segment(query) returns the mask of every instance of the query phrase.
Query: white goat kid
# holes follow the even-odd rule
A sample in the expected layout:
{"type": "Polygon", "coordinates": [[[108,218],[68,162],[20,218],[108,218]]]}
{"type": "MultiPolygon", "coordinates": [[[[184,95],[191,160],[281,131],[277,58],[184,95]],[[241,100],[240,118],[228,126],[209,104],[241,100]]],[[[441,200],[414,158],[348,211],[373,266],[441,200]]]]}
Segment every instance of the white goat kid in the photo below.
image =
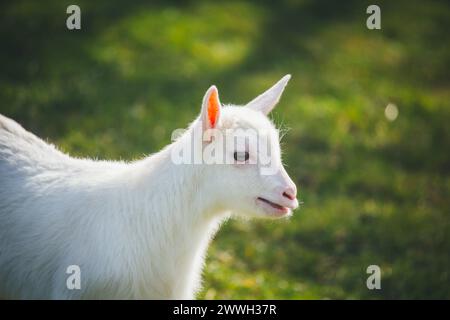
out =
{"type": "MultiPolygon", "coordinates": [[[[244,107],[221,106],[216,86],[212,86],[205,94],[200,116],[181,137],[158,153],[131,163],[78,159],[68,156],[24,129],[12,120],[0,115],[0,298],[113,299],[192,299],[199,286],[201,270],[209,241],[223,220],[232,215],[268,217],[289,216],[298,205],[295,185],[282,166],[277,130],[266,116],[276,105],[290,77],[288,74],[271,88],[244,107]],[[261,164],[249,162],[259,157],[256,146],[247,144],[243,150],[224,150],[237,160],[232,165],[173,163],[173,152],[181,146],[189,148],[193,131],[199,128],[204,132],[213,129],[220,131],[242,129],[253,129],[265,132],[270,144],[270,163],[276,170],[270,175],[261,174],[261,164]],[[72,265],[80,266],[80,289],[67,287],[67,268],[72,265]]],[[[202,149],[219,142],[212,138],[201,142],[202,149]]]]}

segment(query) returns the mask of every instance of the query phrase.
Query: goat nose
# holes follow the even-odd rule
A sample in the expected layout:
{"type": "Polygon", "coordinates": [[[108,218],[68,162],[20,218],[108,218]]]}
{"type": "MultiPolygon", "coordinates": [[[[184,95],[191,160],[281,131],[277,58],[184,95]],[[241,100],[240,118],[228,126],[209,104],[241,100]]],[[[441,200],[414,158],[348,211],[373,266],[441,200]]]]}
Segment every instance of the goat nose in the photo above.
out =
{"type": "Polygon", "coordinates": [[[296,188],[288,187],[290,188],[285,189],[282,195],[290,200],[295,200],[296,198],[297,191],[296,188]]]}

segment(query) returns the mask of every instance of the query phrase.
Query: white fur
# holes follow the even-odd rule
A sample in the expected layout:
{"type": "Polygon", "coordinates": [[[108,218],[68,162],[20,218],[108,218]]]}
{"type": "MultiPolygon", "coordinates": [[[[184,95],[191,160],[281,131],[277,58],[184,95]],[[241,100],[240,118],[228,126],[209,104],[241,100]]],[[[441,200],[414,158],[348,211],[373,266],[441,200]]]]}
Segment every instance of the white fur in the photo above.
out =
{"type": "MultiPolygon", "coordinates": [[[[161,151],[142,160],[129,163],[72,158],[24,129],[12,120],[0,115],[0,298],[112,299],[192,299],[199,286],[201,270],[208,243],[222,221],[233,213],[248,216],[268,216],[255,202],[256,197],[266,194],[270,196],[288,186],[295,188],[281,164],[278,140],[272,124],[264,114],[250,108],[229,106],[222,108],[220,118],[221,128],[268,128],[272,137],[279,172],[272,176],[261,176],[255,166],[242,168],[230,165],[175,165],[169,156],[173,147],[188,142],[189,133],[199,125],[200,116],[182,137],[161,151]],[[66,286],[66,270],[69,265],[79,265],[81,270],[81,290],[69,290],[66,286]]],[[[276,96],[277,101],[284,86],[276,96]]]]}

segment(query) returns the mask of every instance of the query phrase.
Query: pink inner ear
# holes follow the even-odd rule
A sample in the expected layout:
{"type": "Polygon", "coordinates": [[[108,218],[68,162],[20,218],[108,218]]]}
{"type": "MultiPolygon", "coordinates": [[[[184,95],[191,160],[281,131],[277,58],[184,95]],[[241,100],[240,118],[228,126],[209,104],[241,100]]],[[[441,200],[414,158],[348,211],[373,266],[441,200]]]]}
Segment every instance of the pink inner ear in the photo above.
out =
{"type": "Polygon", "coordinates": [[[211,128],[215,128],[217,120],[218,120],[219,112],[219,108],[218,93],[216,89],[214,89],[210,94],[208,101],[208,110],[207,108],[209,124],[211,128]]]}

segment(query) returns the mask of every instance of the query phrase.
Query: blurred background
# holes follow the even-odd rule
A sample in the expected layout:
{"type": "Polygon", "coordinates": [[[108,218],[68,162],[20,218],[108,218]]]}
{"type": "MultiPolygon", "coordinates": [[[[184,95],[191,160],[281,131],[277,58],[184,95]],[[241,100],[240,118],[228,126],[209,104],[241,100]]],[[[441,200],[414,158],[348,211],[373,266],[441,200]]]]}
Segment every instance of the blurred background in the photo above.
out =
{"type": "Polygon", "coordinates": [[[289,221],[229,221],[218,233],[209,250],[204,275],[204,288],[197,298],[206,299],[413,298],[450,298],[450,135],[448,123],[450,119],[450,34],[450,5],[445,1],[376,1],[381,9],[381,30],[368,30],[366,8],[373,2],[361,1],[207,1],[17,1],[0,3],[0,112],[20,122],[25,128],[54,143],[70,154],[105,159],[134,159],[156,151],[170,142],[172,130],[184,127],[198,115],[204,91],[212,84],[218,85],[222,102],[244,104],[289,72],[293,76],[278,107],[272,116],[276,123],[289,131],[283,140],[287,170],[298,186],[303,205],[289,221]],[[81,7],[81,30],[68,31],[66,9],[72,3],[81,7]],[[381,290],[368,290],[366,268],[373,263],[381,267],[381,290]]]}

